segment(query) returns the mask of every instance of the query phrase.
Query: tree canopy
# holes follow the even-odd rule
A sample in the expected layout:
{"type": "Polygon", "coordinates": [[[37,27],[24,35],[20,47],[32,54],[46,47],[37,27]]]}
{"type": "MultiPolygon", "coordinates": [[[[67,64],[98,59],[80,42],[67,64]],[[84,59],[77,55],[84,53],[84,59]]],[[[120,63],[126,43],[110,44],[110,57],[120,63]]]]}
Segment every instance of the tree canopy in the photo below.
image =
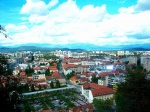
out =
{"type": "Polygon", "coordinates": [[[113,103],[114,99],[112,98],[110,99],[105,99],[107,100],[99,99],[94,99],[93,102],[94,106],[98,111],[99,112],[107,112],[105,111],[109,112],[112,112],[113,110],[113,106],[114,104],[113,103]]]}
{"type": "Polygon", "coordinates": [[[12,73],[12,72],[9,68],[8,61],[6,57],[2,54],[0,54],[0,75],[4,75],[5,76],[13,74],[12,73]]]}
{"type": "Polygon", "coordinates": [[[137,66],[136,68],[132,70],[128,69],[128,73],[126,77],[126,81],[119,84],[118,85],[117,91],[115,95],[115,98],[117,107],[116,107],[118,112],[149,112],[150,110],[150,105],[149,107],[150,101],[150,80],[146,79],[146,75],[143,71],[142,69],[141,69],[137,66]]]}

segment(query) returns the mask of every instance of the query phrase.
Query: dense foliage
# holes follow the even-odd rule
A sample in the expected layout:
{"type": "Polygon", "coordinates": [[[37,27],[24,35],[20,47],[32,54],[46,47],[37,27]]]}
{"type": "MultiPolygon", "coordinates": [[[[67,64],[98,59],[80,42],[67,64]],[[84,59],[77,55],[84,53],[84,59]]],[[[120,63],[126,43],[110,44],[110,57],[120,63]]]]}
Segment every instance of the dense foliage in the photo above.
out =
{"type": "Polygon", "coordinates": [[[0,75],[4,75],[5,76],[13,74],[12,73],[12,72],[9,68],[8,61],[6,57],[4,55],[0,54],[0,75]]]}
{"type": "Polygon", "coordinates": [[[0,112],[19,112],[19,110],[18,105],[20,101],[20,97],[19,97],[22,90],[21,86],[19,86],[19,83],[18,78],[12,76],[11,72],[7,72],[9,71],[7,60],[1,53],[0,56],[0,112]]]}
{"type": "Polygon", "coordinates": [[[115,100],[112,98],[110,99],[105,99],[107,100],[99,99],[94,99],[93,102],[94,106],[98,111],[99,112],[103,112],[108,111],[106,112],[111,112],[115,109],[113,109],[114,105],[113,101],[115,100]]]}
{"type": "Polygon", "coordinates": [[[128,75],[126,77],[126,81],[122,83],[118,84],[118,88],[116,93],[115,98],[117,106],[117,112],[150,112],[150,105],[149,107],[150,101],[150,80],[146,79],[146,75],[141,68],[142,67],[137,66],[136,68],[132,70],[128,69],[128,75]]]}

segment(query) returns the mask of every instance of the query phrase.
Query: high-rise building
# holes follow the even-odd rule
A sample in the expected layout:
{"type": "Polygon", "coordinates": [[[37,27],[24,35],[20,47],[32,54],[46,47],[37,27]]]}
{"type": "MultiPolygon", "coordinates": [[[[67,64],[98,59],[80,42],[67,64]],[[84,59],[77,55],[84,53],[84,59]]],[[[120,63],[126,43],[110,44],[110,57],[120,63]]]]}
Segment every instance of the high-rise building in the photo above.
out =
{"type": "Polygon", "coordinates": [[[127,57],[127,59],[129,62],[129,64],[136,64],[137,66],[137,56],[131,56],[127,57]]]}
{"type": "Polygon", "coordinates": [[[143,65],[144,69],[147,69],[145,70],[150,71],[150,58],[144,58],[143,65]]]}
{"type": "Polygon", "coordinates": [[[124,51],[119,51],[117,52],[118,56],[123,56],[124,55],[124,51]]]}

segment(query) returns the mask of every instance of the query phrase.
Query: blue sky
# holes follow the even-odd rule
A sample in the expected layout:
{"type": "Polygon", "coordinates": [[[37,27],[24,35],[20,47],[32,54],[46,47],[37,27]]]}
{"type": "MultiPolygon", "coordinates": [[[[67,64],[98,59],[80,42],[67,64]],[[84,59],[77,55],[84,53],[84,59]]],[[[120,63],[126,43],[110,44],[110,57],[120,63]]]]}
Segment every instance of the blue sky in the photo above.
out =
{"type": "Polygon", "coordinates": [[[7,39],[0,33],[0,46],[12,46],[31,43],[50,44],[63,44],[86,43],[93,44],[101,46],[102,45],[127,45],[146,44],[150,43],[150,1],[148,0],[1,0],[0,5],[0,14],[3,16],[0,16],[0,24],[6,29],[8,34],[12,39],[7,39]]]}

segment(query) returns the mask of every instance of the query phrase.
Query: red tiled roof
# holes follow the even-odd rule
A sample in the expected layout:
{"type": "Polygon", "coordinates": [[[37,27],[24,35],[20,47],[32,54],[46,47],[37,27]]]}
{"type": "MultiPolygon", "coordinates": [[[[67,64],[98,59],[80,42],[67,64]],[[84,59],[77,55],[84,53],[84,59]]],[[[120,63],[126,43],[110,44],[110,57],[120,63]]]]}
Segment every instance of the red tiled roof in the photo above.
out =
{"type": "Polygon", "coordinates": [[[65,60],[66,59],[70,58],[68,56],[64,56],[65,60]]]}
{"type": "Polygon", "coordinates": [[[28,81],[31,81],[32,79],[32,77],[27,77],[28,81]]]}
{"type": "Polygon", "coordinates": [[[49,110],[44,110],[41,112],[52,112],[49,110]]]}
{"type": "Polygon", "coordinates": [[[54,77],[58,79],[62,78],[62,76],[57,72],[55,72],[51,75],[54,77]]]}
{"type": "Polygon", "coordinates": [[[77,78],[77,76],[75,75],[70,78],[71,81],[75,81],[77,78]]]}
{"type": "Polygon", "coordinates": [[[43,82],[47,81],[43,78],[44,79],[35,79],[34,82],[43,82]]]}
{"type": "Polygon", "coordinates": [[[107,86],[102,86],[95,83],[89,83],[87,84],[83,84],[83,88],[86,89],[90,88],[95,89],[107,88],[105,87],[107,86]]]}
{"type": "Polygon", "coordinates": [[[115,65],[119,65],[123,63],[120,62],[114,62],[115,65]]]}
{"type": "Polygon", "coordinates": [[[83,88],[86,89],[93,89],[91,91],[93,95],[94,96],[98,96],[102,95],[113,94],[114,92],[114,90],[105,86],[102,86],[95,83],[90,83],[86,84],[83,84],[83,88]]]}
{"type": "Polygon", "coordinates": [[[116,72],[102,72],[97,76],[102,77],[104,77],[110,75],[117,74],[118,75],[120,73],[116,72]]]}
{"type": "Polygon", "coordinates": [[[74,64],[63,64],[63,67],[66,68],[76,68],[78,67],[74,64]]]}
{"type": "Polygon", "coordinates": [[[94,97],[95,96],[99,96],[103,95],[112,94],[114,93],[114,90],[110,88],[106,87],[106,88],[97,89],[91,90],[91,91],[94,97]]]}
{"type": "Polygon", "coordinates": [[[81,84],[82,82],[86,82],[89,83],[91,81],[89,79],[84,77],[85,78],[81,78],[80,80],[81,84]]]}
{"type": "Polygon", "coordinates": [[[24,71],[20,72],[20,76],[25,76],[26,74],[26,72],[22,72],[24,71]]]}
{"type": "Polygon", "coordinates": [[[40,70],[40,67],[35,67],[32,69],[36,70],[40,70]]]}
{"type": "Polygon", "coordinates": [[[76,112],[86,112],[87,110],[85,109],[88,109],[88,112],[93,112],[94,108],[95,107],[91,104],[85,104],[87,105],[75,106],[72,108],[70,108],[71,111],[76,112]]]}
{"type": "Polygon", "coordinates": [[[89,76],[88,73],[89,72],[83,72],[81,73],[87,77],[89,76]]]}
{"type": "Polygon", "coordinates": [[[102,61],[103,64],[111,64],[111,62],[109,61],[102,61]]]}
{"type": "Polygon", "coordinates": [[[49,66],[49,69],[52,70],[58,70],[56,66],[49,66]]]}

